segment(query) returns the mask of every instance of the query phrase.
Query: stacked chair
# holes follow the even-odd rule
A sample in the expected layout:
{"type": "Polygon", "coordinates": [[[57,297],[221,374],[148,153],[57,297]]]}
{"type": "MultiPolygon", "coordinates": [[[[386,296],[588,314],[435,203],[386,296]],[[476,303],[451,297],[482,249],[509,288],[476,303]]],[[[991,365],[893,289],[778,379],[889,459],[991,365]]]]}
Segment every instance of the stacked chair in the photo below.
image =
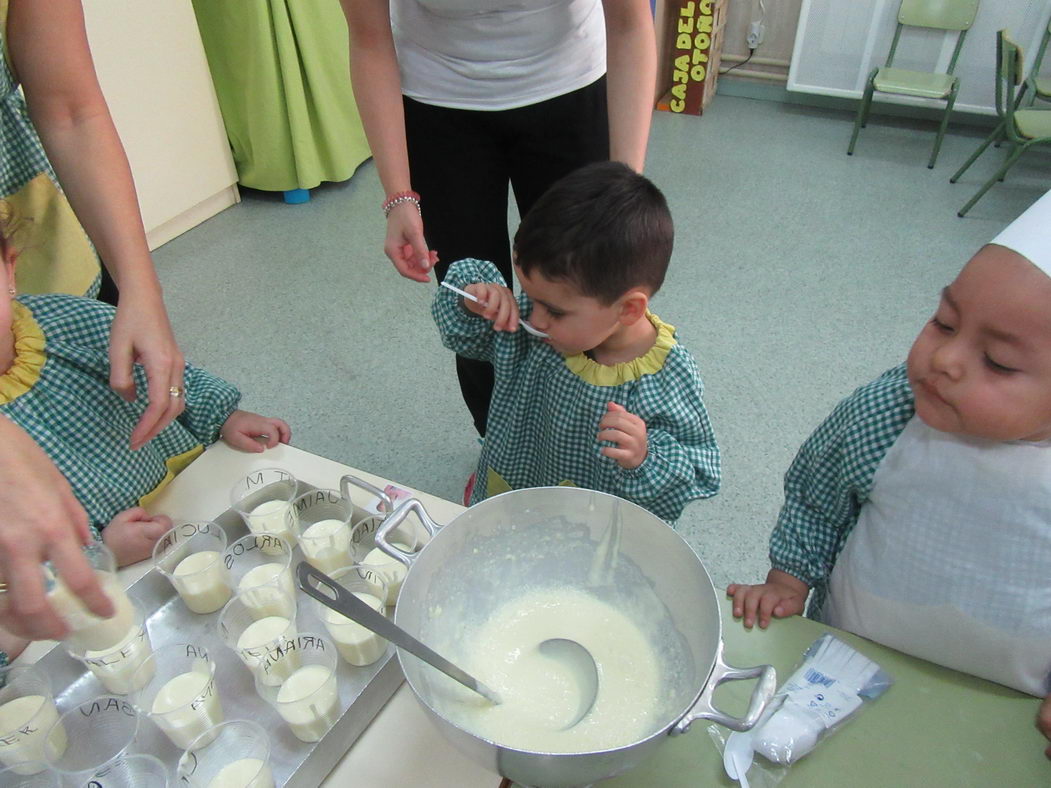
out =
{"type": "Polygon", "coordinates": [[[1003,180],[1007,172],[1027,150],[1035,146],[1051,144],[1051,109],[1038,109],[1031,106],[1038,98],[1049,99],[1049,80],[1043,80],[1043,95],[1039,91],[1035,74],[1051,33],[1051,24],[1044,37],[1029,80],[1024,79],[1023,52],[1005,30],[998,30],[996,52],[996,110],[1001,122],[951,178],[953,184],[992,143],[1006,143],[1009,147],[1005,160],[998,170],[957,213],[961,217],[999,180],[1003,180]],[[1021,106],[1027,88],[1029,88],[1029,106],[1021,106]]]}

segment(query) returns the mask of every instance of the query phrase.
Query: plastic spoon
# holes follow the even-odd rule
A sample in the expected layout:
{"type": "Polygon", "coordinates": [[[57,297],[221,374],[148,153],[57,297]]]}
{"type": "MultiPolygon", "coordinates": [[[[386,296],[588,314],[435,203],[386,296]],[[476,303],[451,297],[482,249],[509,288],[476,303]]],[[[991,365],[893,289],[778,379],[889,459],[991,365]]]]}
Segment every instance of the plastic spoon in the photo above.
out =
{"type": "Polygon", "coordinates": [[[573,728],[589,713],[595,702],[598,690],[598,675],[596,663],[591,653],[582,645],[576,641],[563,638],[551,638],[541,642],[537,648],[542,654],[561,663],[573,676],[580,690],[580,701],[576,712],[569,723],[563,729],[573,728]]]}
{"type": "Polygon", "coordinates": [[[494,704],[502,703],[500,696],[469,674],[434,651],[355,596],[329,577],[304,561],[299,563],[296,570],[299,586],[306,593],[328,607],[407,651],[466,687],[481,695],[494,704]]]}
{"type": "Polygon", "coordinates": [[[724,768],[728,776],[732,779],[738,781],[742,788],[750,788],[746,775],[752,764],[754,752],[750,733],[733,732],[728,736],[724,749],[723,756],[724,768]]]}
{"type": "MultiPolygon", "coordinates": [[[[482,303],[477,297],[442,280],[440,284],[467,299],[477,303],[482,303]]],[[[519,318],[519,324],[529,333],[539,338],[545,339],[550,337],[547,333],[538,330],[525,320],[519,318]]]]}

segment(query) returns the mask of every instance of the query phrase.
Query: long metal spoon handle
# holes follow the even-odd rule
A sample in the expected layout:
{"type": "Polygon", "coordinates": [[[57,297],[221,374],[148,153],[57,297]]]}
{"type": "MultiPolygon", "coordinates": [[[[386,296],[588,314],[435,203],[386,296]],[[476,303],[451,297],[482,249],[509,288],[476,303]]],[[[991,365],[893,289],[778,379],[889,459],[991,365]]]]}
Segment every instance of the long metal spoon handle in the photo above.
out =
{"type": "MultiPolygon", "coordinates": [[[[449,283],[443,281],[439,284],[467,299],[478,303],[482,303],[477,297],[449,283]]],[[[545,339],[550,337],[548,334],[535,328],[525,320],[519,318],[519,323],[526,331],[539,338],[545,339]]]]}
{"type": "Polygon", "coordinates": [[[298,585],[307,594],[323,604],[416,656],[470,689],[482,695],[495,704],[499,704],[501,700],[498,694],[415,638],[307,562],[303,561],[296,566],[298,585]]]}

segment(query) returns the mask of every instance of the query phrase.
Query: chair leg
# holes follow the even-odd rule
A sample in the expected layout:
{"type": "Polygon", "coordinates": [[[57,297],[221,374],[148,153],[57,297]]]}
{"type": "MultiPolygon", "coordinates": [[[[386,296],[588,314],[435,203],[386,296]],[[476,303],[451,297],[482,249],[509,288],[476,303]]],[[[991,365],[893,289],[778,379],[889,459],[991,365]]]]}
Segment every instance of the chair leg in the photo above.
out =
{"type": "Polygon", "coordinates": [[[857,112],[850,142],[848,146],[847,155],[852,155],[860,129],[866,125],[870,106],[874,89],[873,81],[878,69],[869,76],[862,99],[857,112]]]}
{"type": "Polygon", "coordinates": [[[955,80],[948,99],[946,108],[937,133],[933,150],[928,165],[928,169],[933,169],[937,159],[953,106],[955,101],[959,83],[955,80]]]}
{"type": "Polygon", "coordinates": [[[1005,129],[1005,122],[1002,121],[956,172],[950,179],[950,183],[956,183],[959,177],[972,165],[994,140],[1001,139],[1002,134],[1005,129]]]}
{"type": "Polygon", "coordinates": [[[1020,146],[1016,145],[1011,152],[1002,166],[960,210],[957,215],[962,218],[986,192],[995,184],[1018,159],[1025,150],[1025,146],[1020,146]]]}

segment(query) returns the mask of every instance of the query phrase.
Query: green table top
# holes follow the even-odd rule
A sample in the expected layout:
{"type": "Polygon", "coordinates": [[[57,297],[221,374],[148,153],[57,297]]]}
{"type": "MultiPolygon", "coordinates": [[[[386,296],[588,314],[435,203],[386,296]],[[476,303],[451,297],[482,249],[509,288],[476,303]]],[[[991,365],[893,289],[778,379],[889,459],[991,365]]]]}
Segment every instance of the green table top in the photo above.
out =
{"type": "MultiPolygon", "coordinates": [[[[780,786],[815,788],[826,786],[922,786],[926,788],[974,786],[1051,786],[1051,762],[1043,755],[1047,742],[1034,726],[1040,699],[906,655],[838,630],[835,634],[881,665],[895,680],[895,685],[787,771],[780,786]]],[[[699,719],[685,736],[669,737],[649,760],[627,774],[601,783],[602,788],[687,788],[736,785],[723,772],[721,756],[707,730],[710,723],[699,719]]],[[[806,647],[828,628],[804,617],[774,621],[768,630],[747,630],[730,616],[729,600],[721,599],[726,661],[737,668],[769,663],[778,670],[778,686],[791,674],[806,647]]],[[[715,693],[716,705],[731,713],[742,715],[755,681],[728,682],[715,693]]]]}

